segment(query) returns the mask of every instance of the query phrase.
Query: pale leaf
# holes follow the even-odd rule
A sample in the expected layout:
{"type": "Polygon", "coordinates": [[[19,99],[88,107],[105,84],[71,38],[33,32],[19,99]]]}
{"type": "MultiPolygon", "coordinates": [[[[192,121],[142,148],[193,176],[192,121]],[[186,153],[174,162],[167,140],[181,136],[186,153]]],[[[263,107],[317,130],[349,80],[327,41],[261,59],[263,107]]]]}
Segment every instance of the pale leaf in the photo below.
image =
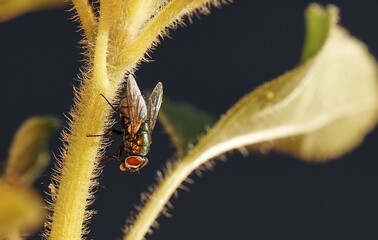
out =
{"type": "MultiPolygon", "coordinates": [[[[328,15],[329,30],[324,31],[326,39],[318,39],[314,41],[319,47],[307,48],[307,52],[304,57],[313,56],[293,70],[258,88],[246,96],[230,109],[202,140],[198,147],[202,152],[202,156],[197,164],[209,157],[213,157],[229,150],[246,146],[253,146],[259,149],[283,151],[306,160],[325,160],[337,157],[357,146],[369,131],[376,125],[378,116],[378,87],[377,64],[375,60],[369,53],[365,44],[351,36],[346,30],[337,25],[338,12],[335,6],[329,6],[325,10],[314,4],[309,7],[307,14],[307,20],[316,21],[317,17],[322,22],[314,25],[324,25],[324,15],[328,15]]],[[[309,38],[312,34],[308,34],[307,41],[313,41],[309,38]]]]}

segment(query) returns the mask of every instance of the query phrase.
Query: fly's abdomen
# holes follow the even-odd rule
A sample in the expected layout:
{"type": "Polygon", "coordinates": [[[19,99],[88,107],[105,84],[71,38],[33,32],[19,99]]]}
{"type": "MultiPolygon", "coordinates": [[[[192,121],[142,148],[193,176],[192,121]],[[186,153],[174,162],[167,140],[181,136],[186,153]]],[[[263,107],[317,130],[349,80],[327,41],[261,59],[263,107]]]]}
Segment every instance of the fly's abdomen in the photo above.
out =
{"type": "Polygon", "coordinates": [[[140,131],[134,139],[128,140],[125,141],[125,148],[129,155],[146,156],[147,156],[150,150],[151,140],[150,133],[149,135],[148,130],[143,128],[140,131]]]}
{"type": "Polygon", "coordinates": [[[137,146],[138,144],[137,152],[139,153],[135,153],[141,156],[147,156],[150,150],[151,141],[150,136],[147,132],[143,131],[138,135],[137,142],[137,146]]]}

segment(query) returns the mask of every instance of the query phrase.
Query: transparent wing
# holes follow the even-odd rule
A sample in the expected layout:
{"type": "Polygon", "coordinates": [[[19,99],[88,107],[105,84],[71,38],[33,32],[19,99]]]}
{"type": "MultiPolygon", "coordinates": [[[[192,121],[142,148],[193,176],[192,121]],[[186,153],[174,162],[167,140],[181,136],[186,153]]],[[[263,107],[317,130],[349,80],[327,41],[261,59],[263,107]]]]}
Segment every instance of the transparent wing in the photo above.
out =
{"type": "Polygon", "coordinates": [[[142,123],[147,120],[147,110],[145,101],[138,87],[134,77],[130,74],[126,82],[126,93],[127,103],[130,120],[130,124],[131,128],[130,131],[131,135],[135,135],[138,131],[142,123]]]}
{"type": "Polygon", "coordinates": [[[153,128],[154,129],[159,111],[160,108],[162,103],[163,91],[163,87],[161,82],[159,82],[155,87],[149,98],[148,102],[148,106],[147,108],[148,114],[149,128],[152,133],[153,128]]]}

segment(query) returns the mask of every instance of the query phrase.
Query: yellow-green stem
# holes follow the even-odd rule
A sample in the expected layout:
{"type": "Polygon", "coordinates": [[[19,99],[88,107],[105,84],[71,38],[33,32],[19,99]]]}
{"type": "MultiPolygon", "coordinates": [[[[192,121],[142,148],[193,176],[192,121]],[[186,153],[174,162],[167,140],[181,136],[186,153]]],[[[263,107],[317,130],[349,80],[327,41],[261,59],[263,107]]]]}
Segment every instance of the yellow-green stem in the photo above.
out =
{"type": "MultiPolygon", "coordinates": [[[[184,16],[189,14],[197,9],[210,3],[216,4],[224,1],[208,0],[172,0],[147,24],[139,34],[137,38],[128,46],[118,53],[119,57],[116,59],[121,58],[122,60],[120,66],[116,66],[117,71],[114,72],[117,79],[124,74],[125,69],[129,69],[133,67],[140,59],[143,59],[145,53],[146,53],[153,43],[157,41],[159,36],[165,35],[166,28],[167,28],[177,21],[179,21],[184,16]]],[[[115,63],[109,63],[112,65],[115,63]]]]}
{"type": "Polygon", "coordinates": [[[19,229],[15,230],[9,234],[8,238],[5,239],[12,240],[22,240],[21,234],[19,230],[17,230],[19,229]]]}
{"type": "Polygon", "coordinates": [[[79,102],[76,105],[76,109],[73,113],[73,121],[71,127],[71,134],[67,138],[67,150],[63,157],[63,162],[61,173],[59,186],[55,204],[50,235],[50,239],[55,240],[75,240],[81,239],[83,234],[84,222],[90,217],[86,210],[89,200],[92,197],[90,191],[94,184],[93,180],[96,176],[97,168],[96,158],[101,145],[100,139],[87,137],[88,134],[95,134],[102,133],[107,120],[107,116],[109,111],[108,106],[100,96],[101,92],[110,98],[114,97],[116,90],[116,85],[112,85],[114,89],[110,89],[107,72],[107,66],[106,62],[109,26],[108,5],[105,3],[101,5],[101,16],[95,50],[94,63],[93,78],[85,82],[81,89],[79,102]]]}
{"type": "Polygon", "coordinates": [[[81,26],[84,31],[85,36],[89,42],[93,42],[95,37],[96,24],[97,24],[96,18],[90,5],[88,0],[72,0],[72,2],[77,12],[78,16],[80,19],[81,26]]]}
{"type": "Polygon", "coordinates": [[[109,82],[107,68],[107,54],[109,37],[110,23],[110,18],[109,14],[110,5],[108,1],[102,1],[101,4],[100,19],[98,27],[97,39],[96,43],[94,61],[94,81],[98,84],[104,84],[105,87],[109,82]]]}
{"type": "Polygon", "coordinates": [[[162,34],[167,27],[179,19],[183,14],[183,10],[194,0],[173,0],[160,12],[154,17],[140,33],[139,35],[129,46],[119,53],[119,56],[123,58],[122,65],[117,68],[121,71],[116,74],[117,77],[123,74],[124,69],[127,69],[135,63],[135,59],[142,59],[144,55],[151,46],[152,43],[157,40],[158,36],[162,34]]]}
{"type": "MultiPolygon", "coordinates": [[[[109,30],[111,22],[111,10],[109,6],[111,2],[105,0],[101,2],[100,17],[97,32],[97,37],[94,49],[94,57],[90,59],[93,69],[91,77],[85,76],[86,80],[80,91],[78,101],[75,105],[71,127],[71,133],[66,137],[67,145],[66,151],[63,156],[63,163],[60,172],[58,191],[55,202],[50,235],[50,239],[57,240],[80,240],[83,234],[82,229],[85,228],[84,222],[90,217],[86,211],[88,200],[92,198],[90,191],[94,184],[93,180],[96,176],[97,168],[96,158],[101,145],[100,138],[87,138],[88,134],[101,134],[106,123],[109,107],[100,96],[101,92],[110,99],[114,98],[118,86],[123,78],[125,71],[131,71],[135,64],[142,59],[145,53],[163,32],[165,28],[181,18],[189,8],[193,0],[173,0],[147,24],[138,37],[128,46],[118,53],[121,65],[112,65],[108,70],[107,54],[109,39],[109,30]]],[[[145,211],[141,212],[142,218],[137,220],[138,224],[131,230],[130,239],[142,239],[148,229],[170,197],[181,183],[197,166],[198,161],[194,164],[194,155],[183,162],[178,163],[175,168],[154,194],[153,201],[157,203],[157,207],[147,203],[145,211]]],[[[73,0],[74,5],[77,9],[85,33],[90,43],[94,42],[96,22],[87,0],[73,0]]],[[[210,1],[203,1],[204,4],[210,1]]]]}
{"type": "Polygon", "coordinates": [[[223,149],[214,150],[210,149],[205,150],[204,152],[202,147],[196,149],[182,161],[178,161],[170,170],[169,168],[166,175],[154,190],[150,197],[139,213],[135,221],[130,228],[129,232],[124,236],[124,240],[142,240],[149,231],[154,222],[163,210],[165,206],[174,193],[178,190],[179,186],[183,183],[192,172],[205,162],[223,152],[223,149]]]}
{"type": "Polygon", "coordinates": [[[83,92],[83,97],[77,107],[78,109],[71,128],[73,134],[68,137],[68,145],[67,150],[63,159],[63,165],[61,171],[60,182],[56,199],[52,221],[50,239],[55,240],[61,239],[62,240],[70,239],[75,240],[81,239],[86,213],[87,202],[90,197],[90,190],[93,185],[92,179],[96,176],[94,174],[96,167],[95,162],[98,150],[100,146],[100,140],[97,138],[87,138],[86,134],[101,133],[105,123],[108,110],[107,107],[99,97],[93,97],[91,93],[93,88],[90,83],[89,85],[83,92]]]}

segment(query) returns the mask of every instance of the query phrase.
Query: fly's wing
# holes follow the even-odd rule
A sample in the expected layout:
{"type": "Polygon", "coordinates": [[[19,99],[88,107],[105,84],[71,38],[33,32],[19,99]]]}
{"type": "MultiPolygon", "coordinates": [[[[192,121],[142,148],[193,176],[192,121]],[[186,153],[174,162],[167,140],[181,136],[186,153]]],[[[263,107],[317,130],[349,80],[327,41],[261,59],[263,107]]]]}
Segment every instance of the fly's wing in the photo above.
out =
{"type": "Polygon", "coordinates": [[[130,74],[129,76],[126,83],[126,94],[128,110],[129,115],[130,119],[130,124],[131,128],[130,131],[131,135],[135,135],[138,131],[141,125],[147,118],[147,110],[145,101],[138,87],[134,77],[130,74]]]}
{"type": "Polygon", "coordinates": [[[159,82],[155,87],[149,98],[148,102],[148,106],[147,108],[148,114],[149,128],[151,132],[154,128],[156,122],[160,107],[161,107],[163,94],[163,87],[161,82],[159,82]]]}

